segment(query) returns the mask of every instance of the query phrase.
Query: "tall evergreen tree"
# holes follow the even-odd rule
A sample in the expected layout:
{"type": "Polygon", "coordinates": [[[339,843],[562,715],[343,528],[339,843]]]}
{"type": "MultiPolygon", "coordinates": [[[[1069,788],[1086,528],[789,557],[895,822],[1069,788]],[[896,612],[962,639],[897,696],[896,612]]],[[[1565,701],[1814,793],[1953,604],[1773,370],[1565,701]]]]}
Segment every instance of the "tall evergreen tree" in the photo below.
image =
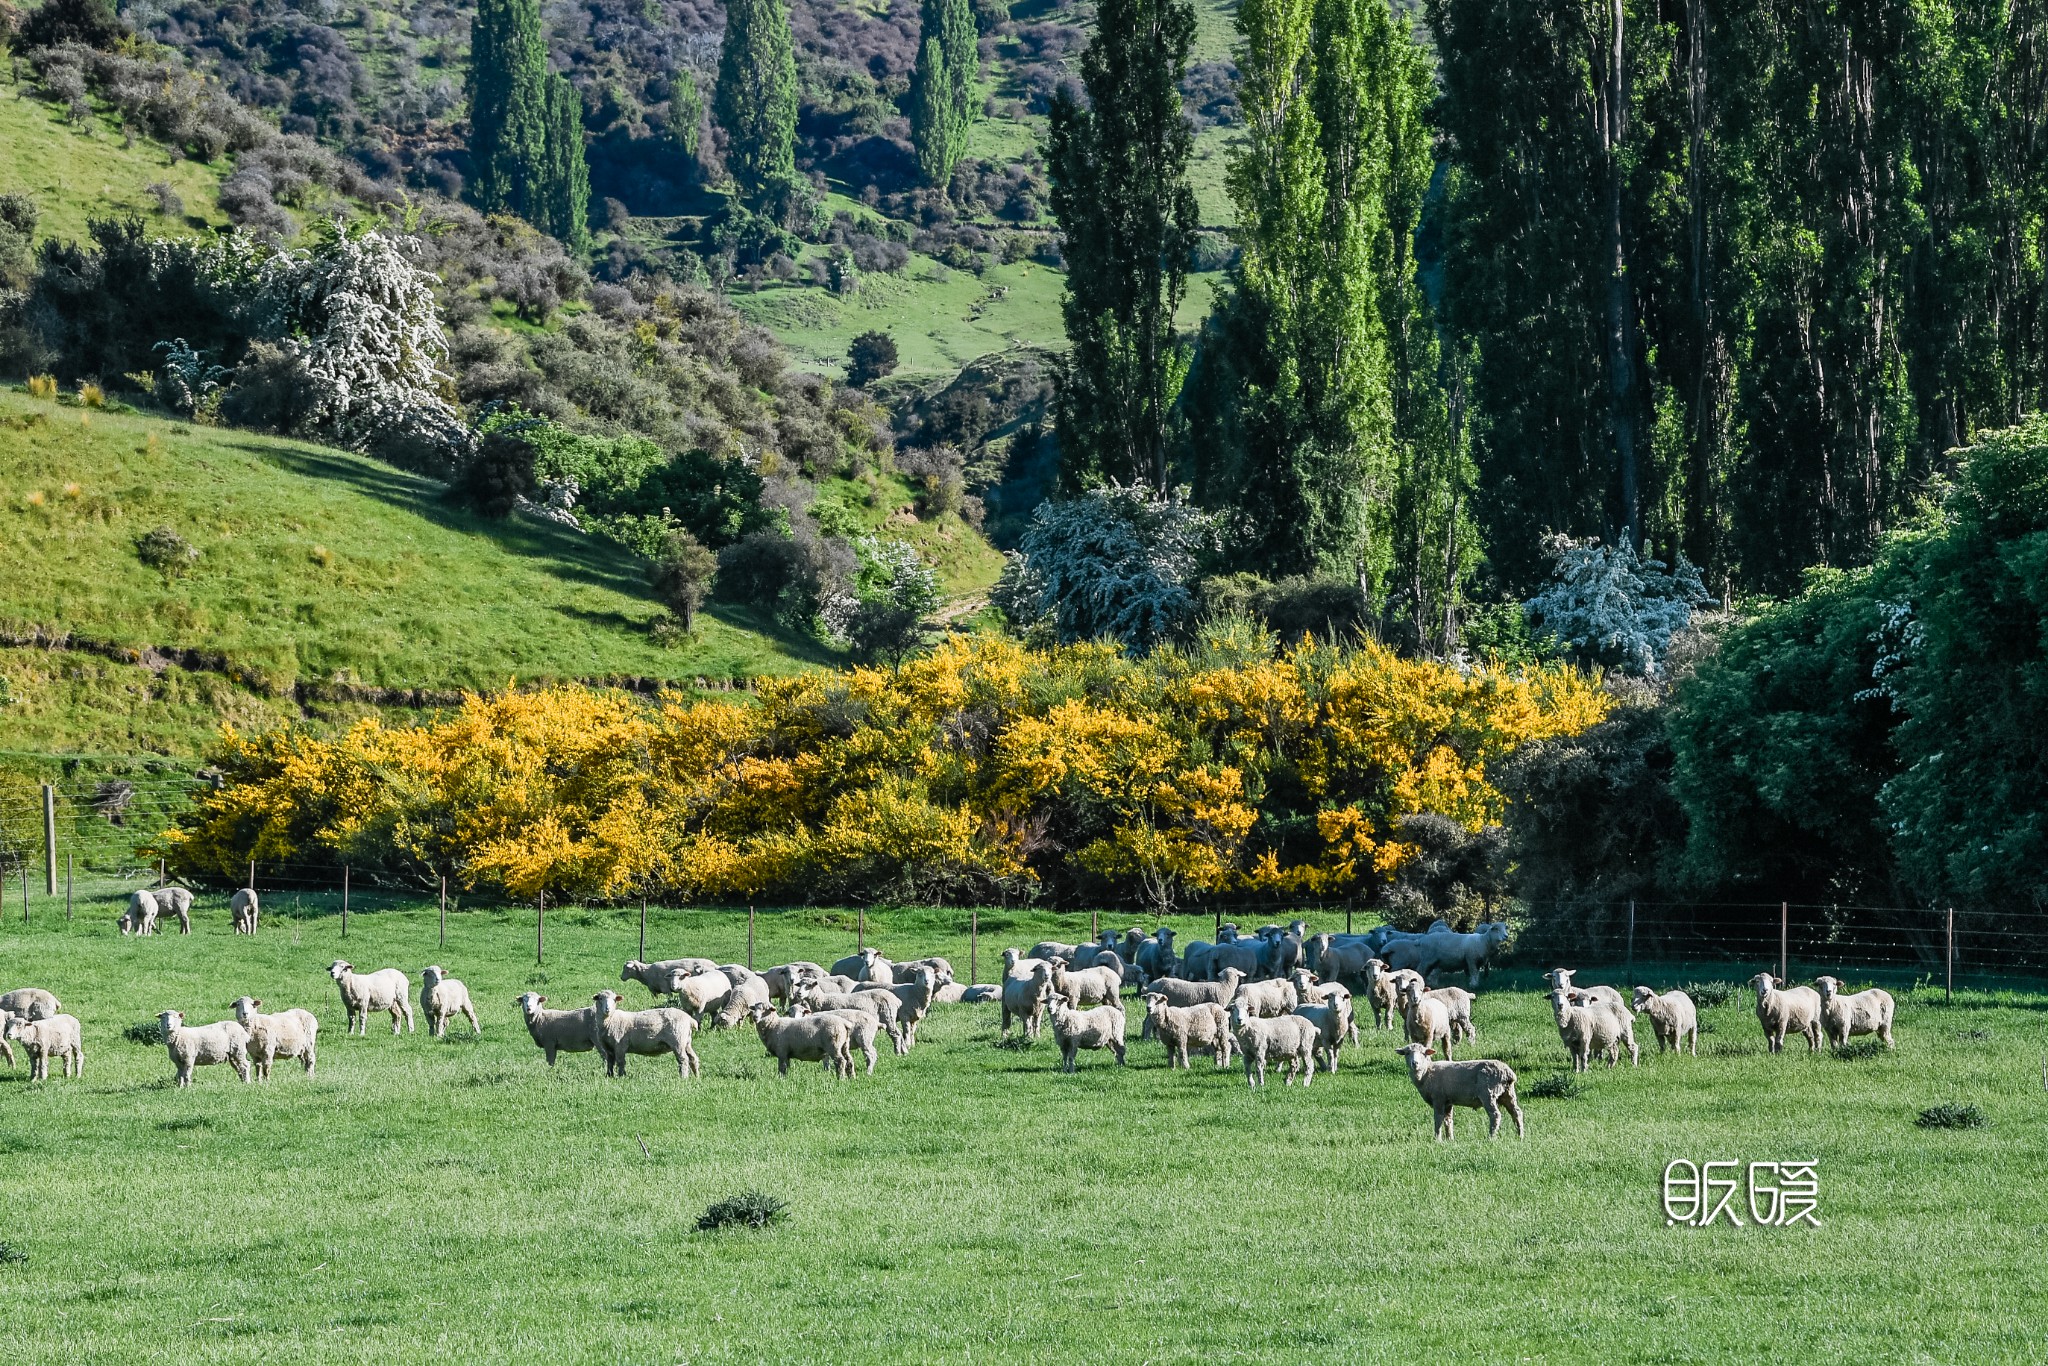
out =
{"type": "Polygon", "coordinates": [[[472,49],[468,80],[472,190],[478,205],[487,212],[511,211],[537,223],[542,220],[547,141],[548,70],[538,0],[480,0],[472,26],[472,49]]]}
{"type": "Polygon", "coordinates": [[[921,41],[912,87],[912,134],[921,173],[927,184],[942,187],[949,182],[954,167],[965,153],[977,110],[979,63],[978,34],[970,0],[923,0],[921,11],[921,41]]]}
{"type": "Polygon", "coordinates": [[[728,135],[726,163],[744,201],[756,207],[786,187],[795,176],[793,146],[799,99],[794,47],[786,0],[730,0],[721,50],[714,107],[716,118],[728,135]]]}
{"type": "Polygon", "coordinates": [[[1167,486],[1170,424],[1186,366],[1186,351],[1174,328],[1200,218],[1187,175],[1193,140],[1178,91],[1196,26],[1189,0],[1101,0],[1097,31],[1081,58],[1088,108],[1060,95],[1052,106],[1048,165],[1053,210],[1063,233],[1068,278],[1061,309],[1071,349],[1059,372],[1056,409],[1064,486],[1073,491],[1105,480],[1167,486]]]}
{"type": "Polygon", "coordinates": [[[566,75],[552,74],[547,85],[547,161],[541,227],[573,249],[579,250],[588,245],[589,178],[584,144],[581,99],[566,75]]]}

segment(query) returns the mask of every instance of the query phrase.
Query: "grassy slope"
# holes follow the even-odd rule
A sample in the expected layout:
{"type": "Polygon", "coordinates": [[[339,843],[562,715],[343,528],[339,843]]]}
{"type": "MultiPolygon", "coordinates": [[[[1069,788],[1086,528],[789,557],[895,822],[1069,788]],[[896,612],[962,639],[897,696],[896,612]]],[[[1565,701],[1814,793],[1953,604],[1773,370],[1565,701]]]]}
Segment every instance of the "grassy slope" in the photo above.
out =
{"type": "MultiPolygon", "coordinates": [[[[429,911],[355,916],[345,945],[332,916],[287,923],[274,895],[261,939],[231,938],[217,898],[202,904],[194,939],[118,940],[109,899],[74,925],[0,928],[0,981],[49,985],[85,1023],[86,1077],[36,1086],[0,1072],[0,1236],[30,1258],[0,1270],[14,1312],[0,1319],[0,1353],[21,1361],[383,1361],[434,1356],[561,1361],[1057,1359],[1083,1324],[1092,1360],[1993,1360],[2038,1360],[2037,1326],[2014,1308],[2031,1301],[2048,1201],[2039,1180],[2041,997],[1905,1002],[1895,1056],[1770,1058],[1740,1003],[1712,1010],[1701,1057],[1594,1074],[1578,1099],[1528,1102],[1530,1138],[1486,1144],[1468,1111],[1455,1145],[1430,1144],[1427,1114],[1380,1034],[1314,1087],[1248,1091],[1239,1073],[1167,1073],[1156,1044],[1134,1044],[1128,1070],[1097,1054],[1063,1077],[1052,1049],[996,1050],[993,1007],[940,1007],[908,1060],[884,1055],[878,1076],[835,1085],[810,1065],[779,1079],[749,1033],[701,1037],[704,1078],[686,1084],[652,1058],[609,1083],[588,1054],[543,1067],[510,1004],[529,985],[566,1006],[615,981],[636,940],[629,914],[551,915],[544,972],[524,913],[458,912],[442,949],[429,911]],[[318,1011],[323,1023],[319,1074],[242,1088],[220,1067],[175,1092],[163,1050],[122,1042],[119,1030],[170,1005],[211,1021],[242,991],[318,1011]],[[1819,1159],[1824,1230],[1665,1228],[1657,1197],[1663,1164],[1676,1158],[1819,1159]],[[483,1037],[346,1039],[325,964],[344,951],[356,963],[450,966],[480,1002],[483,1037]],[[788,1198],[793,1221],[769,1234],[691,1233],[706,1204],[751,1187],[788,1198]],[[1965,1134],[1916,1130],[1914,1109],[1953,1096],[1983,1105],[1991,1127],[1965,1134]]],[[[1531,1082],[1563,1064],[1545,1003],[1520,990],[1481,995],[1480,1038],[1531,1082]]],[[[850,951],[854,928],[847,913],[762,916],[759,961],[850,951]]],[[[940,948],[965,967],[958,912],[871,916],[868,937],[901,955],[940,948]]],[[[742,918],[660,913],[649,950],[743,954],[742,918]]],[[[1041,918],[988,929],[983,958],[1055,927],[1041,918]]]]}
{"type": "Polygon", "coordinates": [[[36,199],[40,212],[38,236],[83,240],[88,219],[136,212],[151,220],[153,231],[225,223],[217,208],[217,188],[224,168],[171,157],[162,146],[142,138],[125,147],[122,132],[107,119],[97,118],[84,125],[70,125],[56,106],[30,97],[28,82],[0,84],[0,192],[26,192],[36,199]],[[182,225],[159,218],[157,202],[144,188],[159,179],[170,183],[184,201],[188,220],[182,225]]]}

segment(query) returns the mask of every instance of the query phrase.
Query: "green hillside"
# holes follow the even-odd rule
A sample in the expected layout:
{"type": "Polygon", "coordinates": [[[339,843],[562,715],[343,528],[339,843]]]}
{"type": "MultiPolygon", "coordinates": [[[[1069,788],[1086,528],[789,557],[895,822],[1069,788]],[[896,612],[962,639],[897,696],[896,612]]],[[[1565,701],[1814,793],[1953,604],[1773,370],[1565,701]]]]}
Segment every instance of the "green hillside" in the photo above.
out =
{"type": "Polygon", "coordinates": [[[97,115],[75,124],[67,121],[64,109],[34,97],[26,79],[0,85],[0,193],[23,192],[35,198],[39,209],[38,236],[82,240],[88,220],[135,212],[151,219],[156,232],[225,221],[216,204],[222,168],[172,156],[164,146],[144,138],[127,138],[112,119],[97,115]],[[154,182],[167,183],[182,201],[187,219],[161,219],[158,201],[146,188],[154,182]]]}

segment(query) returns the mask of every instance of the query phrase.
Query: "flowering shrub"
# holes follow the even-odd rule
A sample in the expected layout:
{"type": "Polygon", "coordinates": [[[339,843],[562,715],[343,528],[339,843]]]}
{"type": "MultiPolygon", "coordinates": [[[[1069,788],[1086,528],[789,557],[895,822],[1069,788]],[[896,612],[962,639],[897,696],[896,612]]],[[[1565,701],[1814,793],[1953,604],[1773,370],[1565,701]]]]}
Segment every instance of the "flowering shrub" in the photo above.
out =
{"type": "Polygon", "coordinates": [[[656,703],[573,686],[469,700],[454,716],[423,726],[392,727],[369,719],[331,740],[294,728],[250,738],[227,733],[215,760],[224,777],[159,843],[183,876],[232,877],[251,859],[343,863],[426,884],[444,871],[471,887],[605,898],[650,891],[678,897],[807,900],[1035,895],[1113,897],[1164,907],[1191,896],[1245,890],[1373,898],[1413,853],[1400,839],[1403,817],[1432,811],[1475,831],[1498,820],[1505,804],[1488,771],[1520,743],[1580,731],[1605,715],[1605,697],[1581,675],[1559,667],[1512,675],[1400,659],[1372,644],[1349,650],[1307,642],[1276,656],[1269,639],[1215,638],[1133,660],[1107,641],[1040,652],[986,636],[955,639],[895,670],[861,668],[766,682],[756,706],[670,695],[656,703]]]}

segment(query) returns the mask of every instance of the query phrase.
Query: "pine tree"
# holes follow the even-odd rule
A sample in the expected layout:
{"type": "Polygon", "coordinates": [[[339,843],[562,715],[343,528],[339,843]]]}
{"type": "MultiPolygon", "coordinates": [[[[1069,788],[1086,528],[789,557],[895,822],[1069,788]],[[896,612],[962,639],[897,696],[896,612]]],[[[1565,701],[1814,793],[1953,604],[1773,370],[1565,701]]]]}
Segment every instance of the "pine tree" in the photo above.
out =
{"type": "Polygon", "coordinates": [[[547,158],[542,227],[573,250],[582,250],[588,243],[589,178],[584,146],[581,99],[566,76],[557,73],[550,77],[547,89],[547,158]]]}
{"type": "Polygon", "coordinates": [[[1187,173],[1193,145],[1178,89],[1196,26],[1188,0],[1101,0],[1096,33],[1082,57],[1082,78],[1091,102],[1086,110],[1063,95],[1053,102],[1048,160],[1053,210],[1063,233],[1068,282],[1061,307],[1071,351],[1060,369],[1056,411],[1064,485],[1072,491],[1107,479],[1166,487],[1172,415],[1186,370],[1186,351],[1174,329],[1200,218],[1187,173]]]}
{"type": "Polygon", "coordinates": [[[795,176],[793,144],[798,108],[797,74],[788,11],[784,0],[730,0],[721,51],[715,100],[715,116],[728,135],[726,163],[743,201],[755,207],[786,186],[795,176]]]}
{"type": "Polygon", "coordinates": [[[472,27],[472,50],[468,81],[472,189],[478,205],[487,212],[510,211],[538,223],[545,192],[548,114],[548,70],[538,0],[480,0],[472,27]]]}

